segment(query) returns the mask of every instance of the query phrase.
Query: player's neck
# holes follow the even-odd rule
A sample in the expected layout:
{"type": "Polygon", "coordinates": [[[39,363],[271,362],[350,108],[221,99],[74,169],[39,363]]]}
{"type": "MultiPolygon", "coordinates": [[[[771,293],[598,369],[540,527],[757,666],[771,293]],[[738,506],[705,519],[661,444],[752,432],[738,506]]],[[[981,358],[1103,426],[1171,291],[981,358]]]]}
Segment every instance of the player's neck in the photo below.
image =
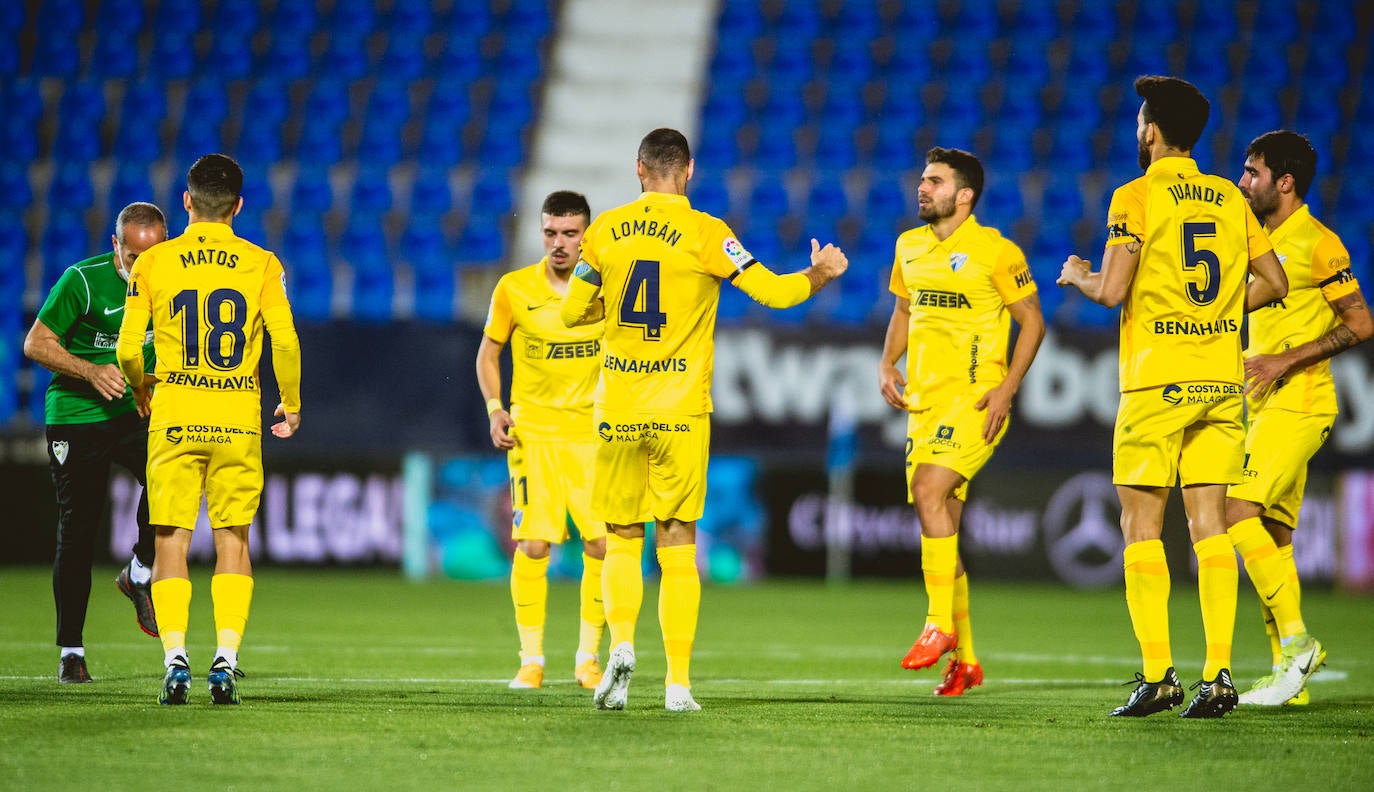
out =
{"type": "Polygon", "coordinates": [[[1191,158],[1191,149],[1187,150],[1179,149],[1164,145],[1160,145],[1151,151],[1152,157],[1151,164],[1153,164],[1161,159],[1170,157],[1185,158],[1191,158]]]}
{"type": "Polygon", "coordinates": [[[971,212],[957,212],[954,214],[936,221],[929,224],[932,232],[938,240],[942,242],[946,240],[971,216],[971,212]]]}
{"type": "Polygon", "coordinates": [[[560,295],[566,295],[569,284],[571,274],[571,270],[566,271],[561,273],[555,270],[552,265],[546,261],[545,266],[545,272],[546,278],[552,288],[560,295]]]}
{"type": "Polygon", "coordinates": [[[675,195],[685,195],[686,179],[681,179],[670,177],[646,177],[641,180],[641,184],[643,192],[651,192],[675,195]]]}
{"type": "Polygon", "coordinates": [[[1303,201],[1296,199],[1289,201],[1280,199],[1278,207],[1270,214],[1261,220],[1267,231],[1271,231],[1280,227],[1290,217],[1304,205],[1303,201]]]}
{"type": "Polygon", "coordinates": [[[189,223],[219,223],[232,226],[232,216],[224,218],[216,218],[204,217],[199,215],[193,211],[188,212],[189,223]]]}

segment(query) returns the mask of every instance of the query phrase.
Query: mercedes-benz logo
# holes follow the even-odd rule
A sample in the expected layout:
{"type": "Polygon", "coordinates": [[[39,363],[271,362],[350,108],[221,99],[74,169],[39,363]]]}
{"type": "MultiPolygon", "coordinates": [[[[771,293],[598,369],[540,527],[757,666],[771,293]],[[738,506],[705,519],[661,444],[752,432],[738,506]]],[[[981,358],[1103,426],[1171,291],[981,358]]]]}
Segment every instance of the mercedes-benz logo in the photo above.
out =
{"type": "Polygon", "coordinates": [[[1108,474],[1097,472],[1085,472],[1072,477],[1059,487],[1048,502],[1043,519],[1043,530],[1047,556],[1052,568],[1065,582],[1078,587],[1101,587],[1121,580],[1124,543],[1120,528],[1121,511],[1115,489],[1108,474]]]}

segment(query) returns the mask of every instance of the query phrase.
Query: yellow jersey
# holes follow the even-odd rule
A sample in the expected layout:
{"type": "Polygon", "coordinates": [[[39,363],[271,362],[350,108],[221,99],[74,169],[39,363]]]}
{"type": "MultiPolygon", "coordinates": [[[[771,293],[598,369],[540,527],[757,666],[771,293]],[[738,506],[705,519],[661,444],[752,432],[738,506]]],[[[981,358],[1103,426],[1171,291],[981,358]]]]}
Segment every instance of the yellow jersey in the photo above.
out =
{"type": "Polygon", "coordinates": [[[1200,172],[1193,158],[1164,157],[1151,164],[1144,175],[1115,190],[1108,210],[1107,247],[1135,241],[1141,245],[1137,269],[1123,303],[1120,322],[1120,390],[1125,392],[1179,382],[1204,381],[1241,384],[1243,376],[1240,335],[1249,262],[1273,248],[1238,187],[1225,179],[1200,172]]]}
{"type": "Polygon", "coordinates": [[[518,433],[548,435],[591,434],[593,399],[600,368],[602,321],[568,329],[558,315],[562,297],[550,284],[544,259],[538,263],[503,274],[494,290],[483,333],[497,343],[510,343],[512,361],[511,412],[518,433]]]}
{"type": "Polygon", "coordinates": [[[295,376],[281,376],[282,368],[277,368],[285,410],[299,413],[299,350],[286,296],[284,270],[276,255],[234,235],[230,225],[216,222],[191,223],[182,235],[150,247],[137,258],[129,281],[120,347],[126,333],[140,337],[151,314],[157,362],[150,429],[202,421],[260,432],[262,424],[259,365],[264,333],[264,312],[276,311],[272,318],[294,345],[295,376]]]}
{"type": "Polygon", "coordinates": [[[601,213],[586,230],[581,247],[581,262],[591,269],[605,303],[605,336],[596,404],[610,409],[694,415],[709,413],[712,408],[710,393],[714,360],[714,333],[721,280],[732,277],[754,262],[724,221],[692,208],[685,196],[645,191],[636,201],[601,213]]]}
{"type": "MultiPolygon", "coordinates": [[[[1341,322],[1329,303],[1360,289],[1350,267],[1350,255],[1336,234],[1312,216],[1308,207],[1304,204],[1277,228],[1270,230],[1269,237],[1288,278],[1289,288],[1285,298],[1251,312],[1248,354],[1275,354],[1312,341],[1333,330],[1341,322]]],[[[1329,359],[1325,359],[1285,377],[1263,398],[1263,405],[1305,413],[1337,414],[1336,392],[1329,359]]]]}
{"type": "Polygon", "coordinates": [[[1010,322],[1007,306],[1038,291],[1022,251],[993,228],[980,225],[971,215],[944,241],[939,240],[928,225],[906,231],[897,238],[890,285],[891,293],[909,300],[910,318],[908,332],[906,401],[912,411],[920,411],[964,392],[994,388],[1006,378],[1010,322]]]}

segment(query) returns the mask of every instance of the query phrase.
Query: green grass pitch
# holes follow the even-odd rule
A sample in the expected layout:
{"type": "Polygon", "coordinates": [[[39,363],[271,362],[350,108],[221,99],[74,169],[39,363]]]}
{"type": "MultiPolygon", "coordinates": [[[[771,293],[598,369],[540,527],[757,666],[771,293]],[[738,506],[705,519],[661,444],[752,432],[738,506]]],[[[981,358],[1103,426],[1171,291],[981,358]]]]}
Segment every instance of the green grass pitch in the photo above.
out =
{"type": "MultiPolygon", "coordinates": [[[[1329,647],[1328,666],[1311,682],[1311,706],[1238,711],[1219,721],[1185,721],[1166,713],[1143,719],[1111,719],[1106,712],[1125,700],[1138,660],[1122,593],[973,580],[973,618],[987,682],[961,699],[932,698],[937,671],[903,672],[897,662],[916,635],[926,601],[917,581],[828,587],[814,582],[775,582],[749,587],[706,587],[692,675],[702,713],[666,713],[662,708],[663,657],[656,617],[656,582],[648,582],[638,637],[639,664],[625,712],[597,712],[571,679],[577,627],[576,585],[556,583],[551,590],[546,687],[531,692],[505,689],[518,661],[507,586],[439,581],[411,584],[388,572],[262,570],[241,659],[243,706],[211,707],[203,678],[214,648],[208,570],[196,569],[190,645],[195,683],[190,707],[160,707],[161,648],[137,630],[131,608],[113,586],[114,568],[97,570],[85,638],[94,684],[59,686],[48,569],[0,568],[0,780],[6,789],[775,789],[1056,789],[1365,790],[1374,788],[1374,634],[1370,600],[1313,590],[1304,599],[1308,625],[1329,647]]],[[[1200,676],[1203,644],[1194,588],[1176,583],[1170,605],[1176,662],[1185,684],[1200,676]]],[[[1252,591],[1243,580],[1233,670],[1242,688],[1267,669],[1268,653],[1252,591]]]]}

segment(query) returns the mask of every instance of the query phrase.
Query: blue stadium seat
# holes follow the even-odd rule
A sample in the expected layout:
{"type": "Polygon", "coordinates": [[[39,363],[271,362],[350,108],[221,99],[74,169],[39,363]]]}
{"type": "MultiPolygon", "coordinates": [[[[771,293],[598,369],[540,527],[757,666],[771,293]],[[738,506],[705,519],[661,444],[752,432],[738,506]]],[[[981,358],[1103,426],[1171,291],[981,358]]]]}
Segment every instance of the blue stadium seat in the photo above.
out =
{"type": "Polygon", "coordinates": [[[352,316],[355,320],[365,322],[389,322],[392,318],[392,304],[394,296],[394,281],[391,267],[384,250],[370,249],[351,250],[346,257],[354,272],[352,316]]]}
{"type": "Polygon", "coordinates": [[[42,237],[41,250],[43,262],[40,290],[45,294],[68,267],[100,251],[92,249],[90,236],[86,227],[80,218],[80,213],[72,211],[53,211],[50,216],[42,237]]]}
{"type": "Polygon", "coordinates": [[[409,207],[409,214],[414,222],[419,221],[433,223],[437,222],[438,218],[451,210],[453,205],[451,189],[447,170],[431,167],[420,168],[412,186],[409,207]]]}
{"type": "Polygon", "coordinates": [[[910,170],[923,160],[923,152],[916,151],[915,128],[899,124],[879,123],[872,149],[869,153],[869,163],[871,167],[888,172],[898,172],[910,170]]]}
{"type": "Polygon", "coordinates": [[[97,128],[83,125],[63,123],[59,124],[53,143],[52,158],[56,160],[83,162],[98,159],[100,155],[100,136],[97,128]]]}
{"type": "Polygon", "coordinates": [[[1330,42],[1310,47],[1303,74],[1303,88],[1315,85],[1337,88],[1343,87],[1350,79],[1349,63],[1350,57],[1344,44],[1330,42]]]}
{"type": "MultiPolygon", "coordinates": [[[[197,71],[198,76],[210,76],[222,82],[228,82],[240,80],[248,76],[253,70],[252,45],[253,29],[236,25],[228,29],[215,29],[210,46],[199,60],[197,71]]],[[[223,15],[217,15],[216,25],[222,24],[223,15]]]]}
{"type": "Polygon", "coordinates": [[[219,122],[224,120],[228,113],[229,105],[225,84],[218,79],[206,77],[196,80],[189,88],[186,99],[184,120],[194,119],[198,120],[219,122]]]}
{"type": "Polygon", "coordinates": [[[336,32],[329,37],[329,43],[316,69],[317,73],[329,75],[330,79],[352,81],[366,76],[371,68],[368,58],[365,35],[351,32],[336,32]]]}
{"type": "Polygon", "coordinates": [[[501,228],[502,217],[478,214],[469,216],[455,252],[456,264],[471,266],[490,266],[501,262],[505,254],[506,241],[501,228]]]}
{"type": "MultiPolygon", "coordinates": [[[[260,213],[270,208],[274,203],[274,194],[268,176],[268,167],[256,165],[252,167],[244,167],[244,183],[241,195],[244,200],[244,212],[260,213]]],[[[259,242],[267,237],[259,236],[259,242]]]]}
{"type": "Polygon", "coordinates": [[[120,162],[116,170],[109,192],[107,204],[112,225],[114,219],[123,207],[135,201],[154,202],[155,194],[146,164],[138,162],[120,162]]]}
{"type": "Polygon", "coordinates": [[[78,212],[91,208],[94,203],[94,194],[87,163],[71,161],[58,164],[48,191],[48,203],[55,213],[65,213],[74,210],[78,212]]]}
{"type": "Polygon", "coordinates": [[[267,247],[267,235],[262,216],[263,204],[249,203],[245,196],[244,208],[233,218],[232,227],[234,234],[238,237],[263,247],[267,247]]]}
{"type": "Polygon", "coordinates": [[[806,210],[804,216],[809,234],[812,226],[834,225],[839,219],[849,214],[849,203],[844,184],[834,174],[820,177],[812,184],[807,196],[806,210]]]}
{"type": "Polygon", "coordinates": [[[330,72],[321,70],[321,74],[325,75],[318,78],[307,97],[304,117],[308,123],[312,121],[326,121],[336,125],[348,118],[351,112],[348,85],[345,80],[330,72]]]}
{"type": "MultiPolygon", "coordinates": [[[[180,36],[169,31],[158,28],[158,35],[154,36],[152,50],[147,60],[145,76],[162,81],[180,80],[190,77],[195,68],[195,52],[192,42],[195,31],[194,27],[180,36]]],[[[163,15],[159,6],[159,19],[163,15]]]]}
{"type": "Polygon", "coordinates": [[[93,129],[98,126],[106,113],[106,104],[103,85],[98,80],[88,79],[73,82],[66,85],[59,103],[59,116],[61,124],[93,129]]]}
{"type": "Polygon", "coordinates": [[[1024,48],[1031,51],[1042,51],[1043,45],[1037,46],[1035,42],[1047,42],[1060,34],[1060,27],[1057,17],[1056,3],[1052,0],[1021,0],[1011,18],[1011,26],[1000,31],[1002,35],[1012,38],[1016,43],[1016,49],[1024,48]]]}
{"type": "Polygon", "coordinates": [[[178,133],[176,144],[177,157],[188,164],[208,153],[224,151],[226,149],[222,132],[222,121],[206,116],[188,113],[183,118],[183,123],[178,133]]]}
{"type": "Polygon", "coordinates": [[[759,176],[750,193],[747,209],[751,217],[751,225],[758,223],[775,223],[781,217],[790,213],[790,197],[785,185],[778,175],[764,173],[759,176]]]}
{"type": "Polygon", "coordinates": [[[413,221],[401,237],[401,255],[411,266],[414,277],[414,309],[416,317],[425,321],[448,322],[454,318],[454,300],[456,288],[453,259],[441,230],[434,223],[413,221]]]}
{"type": "Polygon", "coordinates": [[[433,57],[429,67],[432,73],[445,76],[443,80],[436,82],[436,90],[455,90],[462,89],[481,78],[483,71],[481,32],[458,27],[449,29],[443,48],[433,57]]]}
{"type": "Polygon", "coordinates": [[[907,208],[905,190],[899,179],[890,174],[886,176],[874,178],[868,187],[864,208],[864,215],[875,226],[894,223],[907,215],[907,208]]]}
{"type": "MultiPolygon", "coordinates": [[[[263,53],[254,72],[258,83],[265,80],[280,84],[286,81],[292,81],[304,78],[311,74],[310,31],[297,28],[279,29],[274,27],[271,32],[271,38],[267,48],[263,53]]],[[[278,13],[277,17],[290,17],[290,13],[278,13]]]]}
{"type": "Polygon", "coordinates": [[[1353,2],[1324,2],[1315,4],[1315,16],[1313,20],[1310,40],[1314,42],[1319,41],[1326,45],[1339,45],[1341,49],[1353,42],[1359,30],[1359,22],[1353,2]]]}
{"type": "Polygon", "coordinates": [[[1075,38],[1081,41],[1104,43],[1115,38],[1117,33],[1118,18],[1116,8],[1110,3],[1079,3],[1074,6],[1076,11],[1066,28],[1072,30],[1075,38]]]}
{"type": "Polygon", "coordinates": [[[387,170],[372,160],[364,160],[354,181],[349,209],[350,214],[361,212],[372,215],[380,215],[390,210],[392,205],[392,193],[387,170]]]}
{"type": "Polygon", "coordinates": [[[952,30],[956,32],[961,42],[970,47],[978,46],[973,42],[983,43],[995,38],[998,33],[998,12],[996,0],[963,0],[958,5],[958,9],[953,18],[948,21],[952,30]]]}
{"type": "Polygon", "coordinates": [[[235,149],[236,157],[246,170],[251,167],[262,170],[283,157],[283,148],[280,133],[280,120],[274,122],[266,118],[249,116],[239,133],[235,149]]]}
{"type": "Polygon", "coordinates": [[[374,118],[370,116],[364,122],[354,157],[360,162],[389,167],[402,159],[403,151],[403,137],[402,130],[403,122],[385,118],[374,118]]]}
{"type": "Polygon", "coordinates": [[[1044,186],[1040,201],[1039,224],[1042,234],[1055,234],[1061,242],[1073,238],[1071,233],[1073,225],[1084,219],[1084,206],[1081,188],[1078,182],[1076,169],[1053,172],[1044,186]]]}
{"type": "MultiPolygon", "coordinates": [[[[720,217],[724,216],[730,212],[730,197],[728,189],[723,179],[717,175],[697,175],[688,183],[688,197],[693,208],[720,217]]],[[[713,170],[713,174],[719,172],[713,170]]]]}
{"type": "Polygon", "coordinates": [[[375,29],[375,4],[370,0],[337,0],[330,15],[324,22],[325,29],[333,36],[363,37],[375,29]]]}
{"type": "Polygon", "coordinates": [[[479,38],[491,30],[494,23],[490,3],[486,0],[453,0],[440,20],[436,23],[436,27],[444,27],[451,31],[471,31],[479,38]]]}
{"type": "Polygon", "coordinates": [[[756,146],[748,161],[762,171],[776,173],[790,169],[797,164],[797,152],[795,134],[791,128],[775,127],[766,131],[760,130],[756,146]]]}
{"type": "Polygon", "coordinates": [[[413,157],[418,161],[424,163],[427,169],[447,170],[462,160],[464,153],[464,122],[455,123],[449,119],[428,116],[421,127],[421,135],[413,157]]]}
{"type": "Polygon", "coordinates": [[[339,162],[343,158],[340,122],[326,117],[306,115],[295,150],[296,161],[313,169],[325,168],[339,162]]]}
{"type": "MultiPolygon", "coordinates": [[[[0,211],[22,213],[28,209],[33,199],[33,193],[27,166],[23,161],[7,158],[0,160],[0,211]]],[[[11,267],[0,267],[0,269],[8,269],[11,267]]]]}
{"type": "Polygon", "coordinates": [[[292,193],[290,212],[297,215],[317,216],[329,210],[333,202],[333,192],[325,169],[302,168],[296,179],[292,193]]]}
{"type": "Polygon", "coordinates": [[[1341,127],[1342,119],[1340,96],[1340,86],[1305,80],[1297,107],[1295,121],[1287,127],[1315,139],[1329,139],[1341,127]]]}
{"type": "Polygon", "coordinates": [[[514,205],[514,198],[511,182],[511,175],[504,170],[495,169],[482,172],[473,184],[468,209],[469,214],[492,217],[505,215],[511,211],[514,205]]]}
{"type": "Polygon", "coordinates": [[[500,122],[489,121],[478,148],[478,158],[484,166],[510,169],[520,165],[524,159],[524,136],[527,122],[504,119],[500,122]]]}
{"type": "Polygon", "coordinates": [[[1016,172],[1000,172],[996,177],[989,177],[979,201],[974,211],[980,222],[995,227],[1005,234],[1010,234],[1012,224],[1021,219],[1024,214],[1024,205],[1020,188],[1015,177],[1016,172]]]}
{"type": "Polygon", "coordinates": [[[326,236],[319,223],[297,217],[285,230],[278,253],[287,273],[287,285],[294,313],[306,319],[324,320],[330,317],[333,283],[333,275],[329,259],[326,236]]]}
{"type": "Polygon", "coordinates": [[[858,164],[858,155],[853,131],[858,125],[844,126],[826,123],[820,126],[812,159],[814,167],[818,170],[826,172],[848,171],[858,164]]]}
{"type": "Polygon", "coordinates": [[[1082,39],[1075,33],[1066,70],[1066,79],[1071,80],[1075,90],[1093,90],[1107,82],[1111,71],[1106,49],[1110,45],[1107,41],[1097,42],[1082,39]]]}
{"type": "MultiPolygon", "coordinates": [[[[1195,36],[1194,41],[1232,41],[1238,37],[1238,25],[1235,8],[1231,3],[1196,3],[1192,24],[1192,28],[1195,36]]],[[[1194,49],[1207,49],[1214,57],[1219,54],[1207,47],[1194,47],[1194,49]]],[[[1218,62],[1225,59],[1217,57],[1218,62]]]]}
{"type": "Polygon", "coordinates": [[[100,34],[96,37],[88,72],[93,75],[108,79],[115,78],[127,79],[132,77],[137,73],[139,65],[139,51],[135,43],[137,33],[127,35],[118,31],[112,31],[102,28],[100,34]]]}
{"type": "Polygon", "coordinates": [[[1070,124],[1062,124],[1054,127],[1051,133],[1051,145],[1048,162],[1055,168],[1080,173],[1092,168],[1094,164],[1093,140],[1089,131],[1092,127],[1081,127],[1070,124]]]}
{"type": "Polygon", "coordinates": [[[1253,90],[1272,91],[1273,87],[1280,86],[1288,81],[1290,72],[1287,57],[1281,54],[1285,45],[1276,43],[1273,49],[1250,49],[1244,69],[1244,83],[1253,90]]]}
{"type": "MultiPolygon", "coordinates": [[[[377,70],[380,76],[390,80],[409,81],[416,80],[424,74],[426,67],[424,40],[424,33],[408,32],[393,30],[389,33],[386,47],[377,70]]],[[[397,3],[402,7],[408,6],[421,7],[420,3],[397,3]]]]}
{"type": "Polygon", "coordinates": [[[46,0],[38,6],[34,26],[36,30],[41,31],[31,64],[31,70],[34,75],[69,78],[76,76],[80,63],[80,55],[78,34],[84,26],[85,4],[77,0],[46,0]]]}

